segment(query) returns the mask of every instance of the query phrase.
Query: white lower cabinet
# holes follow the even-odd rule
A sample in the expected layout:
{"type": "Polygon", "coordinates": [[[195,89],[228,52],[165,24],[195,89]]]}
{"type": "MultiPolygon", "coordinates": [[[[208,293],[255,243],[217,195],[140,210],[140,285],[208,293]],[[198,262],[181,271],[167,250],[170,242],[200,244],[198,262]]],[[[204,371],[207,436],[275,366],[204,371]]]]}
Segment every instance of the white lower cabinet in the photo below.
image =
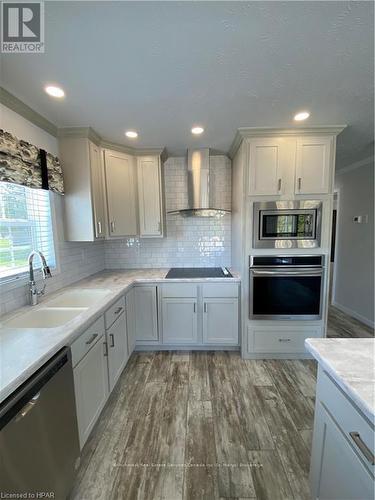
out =
{"type": "Polygon", "coordinates": [[[234,298],[203,298],[203,343],[212,344],[238,344],[238,299],[234,298]]]}
{"type": "Polygon", "coordinates": [[[125,306],[125,301],[123,297],[113,305],[75,340],[71,346],[78,425],[81,450],[82,449],[106,402],[110,393],[123,370],[128,360],[127,329],[125,306]]]}
{"type": "Polygon", "coordinates": [[[105,347],[105,338],[103,331],[103,334],[74,368],[74,380],[77,415],[80,445],[82,449],[86,441],[108,398],[108,380],[107,361],[105,347]]]}
{"type": "Polygon", "coordinates": [[[162,298],[162,305],[163,343],[170,344],[187,344],[192,343],[194,344],[198,342],[197,313],[197,301],[193,298],[162,298]]]}
{"type": "Polygon", "coordinates": [[[135,290],[133,287],[126,295],[125,299],[126,303],[126,310],[127,332],[128,353],[129,357],[130,357],[135,348],[136,343],[135,328],[135,317],[134,319],[135,311],[135,290]]]}
{"type": "Polygon", "coordinates": [[[123,312],[106,332],[107,341],[108,363],[108,370],[109,390],[112,391],[127,362],[128,358],[127,333],[126,317],[125,312],[123,312]]]}
{"type": "Polygon", "coordinates": [[[327,500],[373,500],[375,488],[374,477],[374,427],[352,404],[347,397],[320,368],[318,376],[318,385],[316,403],[310,476],[312,495],[314,499],[327,500]]]}
{"type": "Polygon", "coordinates": [[[156,285],[148,285],[144,286],[138,286],[134,288],[134,319],[136,340],[142,342],[146,341],[149,342],[153,342],[158,341],[158,330],[157,307],[157,289],[156,285]]]}
{"type": "Polygon", "coordinates": [[[247,354],[258,353],[305,353],[305,348],[304,343],[306,338],[317,337],[321,337],[321,326],[314,327],[302,326],[280,325],[279,323],[274,325],[261,325],[255,324],[247,328],[247,354]]]}
{"type": "Polygon", "coordinates": [[[164,345],[194,345],[198,347],[206,345],[211,347],[218,346],[237,346],[239,342],[239,304],[238,300],[239,288],[237,283],[188,283],[167,283],[160,286],[159,307],[161,315],[160,325],[161,329],[161,340],[164,345]]]}

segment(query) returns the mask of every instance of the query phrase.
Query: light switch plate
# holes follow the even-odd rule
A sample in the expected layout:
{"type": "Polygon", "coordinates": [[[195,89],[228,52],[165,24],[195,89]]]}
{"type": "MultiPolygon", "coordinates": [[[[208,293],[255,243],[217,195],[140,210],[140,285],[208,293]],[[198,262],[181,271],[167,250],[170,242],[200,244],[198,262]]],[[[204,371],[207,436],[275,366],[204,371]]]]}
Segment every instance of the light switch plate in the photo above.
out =
{"type": "Polygon", "coordinates": [[[364,224],[368,223],[368,215],[358,215],[353,217],[353,222],[359,224],[364,224]]]}

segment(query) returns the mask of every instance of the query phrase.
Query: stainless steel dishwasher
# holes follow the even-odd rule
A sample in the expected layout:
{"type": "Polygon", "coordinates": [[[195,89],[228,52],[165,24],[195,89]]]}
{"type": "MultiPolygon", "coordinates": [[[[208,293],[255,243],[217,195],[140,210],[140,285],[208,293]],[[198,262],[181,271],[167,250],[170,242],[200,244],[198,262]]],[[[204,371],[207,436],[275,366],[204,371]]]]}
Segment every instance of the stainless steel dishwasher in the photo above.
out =
{"type": "Polygon", "coordinates": [[[21,493],[30,495],[18,498],[51,498],[65,500],[72,486],[76,467],[78,466],[80,453],[78,435],[71,356],[69,348],[63,348],[16,391],[0,405],[0,498],[16,498],[4,495],[9,494],[21,493]],[[39,496],[42,492],[51,496],[39,496]]]}

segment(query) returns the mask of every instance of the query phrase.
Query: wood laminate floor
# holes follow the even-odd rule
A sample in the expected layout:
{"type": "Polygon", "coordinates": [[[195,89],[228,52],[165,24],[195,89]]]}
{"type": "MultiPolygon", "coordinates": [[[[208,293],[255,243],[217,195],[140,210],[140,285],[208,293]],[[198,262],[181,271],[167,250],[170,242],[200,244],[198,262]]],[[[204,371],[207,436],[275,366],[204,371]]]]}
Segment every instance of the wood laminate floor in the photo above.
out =
{"type": "Polygon", "coordinates": [[[329,337],[352,338],[370,338],[374,336],[374,330],[368,326],[364,324],[352,317],[342,312],[333,306],[330,306],[328,315],[327,336],[329,337]]]}
{"type": "MultiPolygon", "coordinates": [[[[308,474],[313,421],[316,374],[316,363],[308,360],[242,360],[237,352],[198,352],[186,353],[158,352],[154,353],[134,353],[109,400],[97,425],[83,451],[81,464],[71,497],[72,500],[92,500],[221,499],[309,499],[308,474]]],[[[372,337],[373,330],[331,306],[328,327],[328,337],[372,337]]]]}
{"type": "Polygon", "coordinates": [[[169,500],[190,499],[309,499],[308,477],[311,437],[313,424],[316,366],[314,361],[243,360],[237,352],[159,352],[133,354],[83,452],[81,465],[71,497],[76,500],[112,499],[169,500]]]}

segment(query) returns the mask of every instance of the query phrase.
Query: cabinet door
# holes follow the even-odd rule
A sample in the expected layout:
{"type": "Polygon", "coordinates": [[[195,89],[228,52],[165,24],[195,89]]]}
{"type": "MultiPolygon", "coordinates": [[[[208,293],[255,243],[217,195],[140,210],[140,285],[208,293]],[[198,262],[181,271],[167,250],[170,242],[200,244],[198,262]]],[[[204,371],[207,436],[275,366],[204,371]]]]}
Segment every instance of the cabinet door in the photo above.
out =
{"type": "Polygon", "coordinates": [[[105,218],[103,189],[103,185],[101,163],[101,155],[100,148],[91,142],[89,142],[90,170],[91,168],[91,185],[94,221],[95,233],[96,238],[105,238],[105,229],[104,224],[105,218]]]}
{"type": "Polygon", "coordinates": [[[108,357],[109,390],[112,391],[126,364],[128,359],[127,335],[126,316],[124,312],[107,331],[108,357]]]}
{"type": "Polygon", "coordinates": [[[81,450],[86,441],[106,402],[108,395],[108,382],[107,359],[105,356],[104,335],[97,342],[77,365],[73,370],[78,424],[80,444],[81,450]]]}
{"type": "Polygon", "coordinates": [[[310,476],[313,498],[324,500],[328,499],[333,500],[372,500],[374,496],[374,483],[369,471],[365,467],[347,439],[320,401],[318,401],[316,408],[311,469],[310,476]]]}
{"type": "Polygon", "coordinates": [[[136,341],[135,330],[135,303],[134,305],[135,297],[135,290],[133,287],[126,295],[125,299],[126,301],[126,310],[127,330],[128,350],[129,358],[134,350],[136,341]]]}
{"type": "Polygon", "coordinates": [[[297,139],[296,167],[295,190],[295,194],[324,194],[329,192],[330,185],[331,169],[332,168],[330,160],[331,155],[332,139],[329,137],[306,137],[297,139]]]}
{"type": "Polygon", "coordinates": [[[194,344],[198,342],[197,315],[197,301],[193,298],[162,298],[162,318],[163,332],[162,336],[164,344],[194,344]]]}
{"type": "Polygon", "coordinates": [[[272,138],[265,138],[263,139],[251,139],[249,146],[249,177],[248,194],[253,196],[256,195],[275,195],[283,193],[283,158],[285,143],[282,139],[272,138]]]}
{"type": "Polygon", "coordinates": [[[134,167],[134,159],[130,156],[120,153],[105,151],[105,171],[107,200],[108,212],[109,236],[129,236],[137,234],[137,220],[134,167]]]}
{"type": "Polygon", "coordinates": [[[158,341],[157,309],[157,297],[156,286],[140,286],[134,288],[134,307],[135,333],[137,341],[158,341]]]}
{"type": "Polygon", "coordinates": [[[140,234],[141,237],[161,237],[163,234],[162,229],[162,194],[160,160],[156,155],[149,157],[138,157],[137,162],[138,196],[139,206],[140,234]]]}
{"type": "Polygon", "coordinates": [[[238,332],[239,328],[238,311],[238,299],[234,298],[203,298],[203,342],[209,344],[238,344],[238,332]]]}

